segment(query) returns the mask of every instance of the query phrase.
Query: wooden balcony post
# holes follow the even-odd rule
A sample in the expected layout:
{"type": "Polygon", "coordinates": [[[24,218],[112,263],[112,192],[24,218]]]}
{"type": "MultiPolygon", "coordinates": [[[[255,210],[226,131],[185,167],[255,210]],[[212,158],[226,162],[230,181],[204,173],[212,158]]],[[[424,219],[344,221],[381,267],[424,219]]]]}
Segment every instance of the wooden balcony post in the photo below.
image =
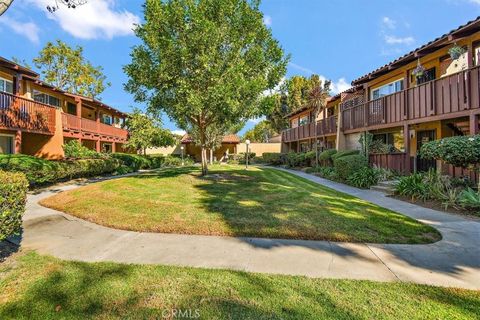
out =
{"type": "Polygon", "coordinates": [[[15,132],[14,145],[15,154],[21,154],[22,150],[22,131],[18,130],[15,132]]]}
{"type": "Polygon", "coordinates": [[[116,151],[116,143],[114,142],[112,142],[112,153],[115,153],[116,151]]]}
{"type": "Polygon", "coordinates": [[[469,118],[469,129],[470,135],[474,135],[479,134],[479,119],[477,115],[473,114],[471,114],[469,118]]]}
{"type": "Polygon", "coordinates": [[[403,131],[404,139],[405,159],[405,173],[411,173],[410,162],[410,139],[409,126],[408,124],[404,124],[403,131]]]}
{"type": "Polygon", "coordinates": [[[101,142],[99,138],[95,143],[96,143],[96,152],[101,152],[101,142]]]}
{"type": "Polygon", "coordinates": [[[81,118],[82,114],[82,102],[80,98],[75,98],[76,106],[76,116],[81,118]]]}

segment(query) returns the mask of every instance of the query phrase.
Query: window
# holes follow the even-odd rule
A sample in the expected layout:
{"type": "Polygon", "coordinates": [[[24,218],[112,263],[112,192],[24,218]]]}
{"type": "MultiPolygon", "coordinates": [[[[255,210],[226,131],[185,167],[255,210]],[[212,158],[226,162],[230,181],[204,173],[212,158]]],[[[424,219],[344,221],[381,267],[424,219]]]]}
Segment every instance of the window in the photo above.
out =
{"type": "Polygon", "coordinates": [[[105,153],[112,153],[112,144],[106,143],[104,143],[102,147],[102,152],[105,153]]]}
{"type": "Polygon", "coordinates": [[[299,121],[299,125],[301,126],[307,124],[309,121],[309,116],[307,115],[302,117],[301,117],[299,121]]]}
{"type": "Polygon", "coordinates": [[[13,154],[14,152],[14,136],[8,135],[0,135],[0,154],[13,154]]]}
{"type": "Polygon", "coordinates": [[[35,101],[53,106],[59,107],[60,105],[60,100],[57,98],[42,92],[35,90],[33,90],[33,97],[34,101],[35,101]]]}
{"type": "Polygon", "coordinates": [[[69,102],[67,104],[67,113],[69,114],[76,115],[76,110],[77,112],[76,108],[77,108],[76,104],[69,102]]]}
{"type": "Polygon", "coordinates": [[[298,127],[298,118],[295,118],[291,120],[291,128],[295,128],[298,127]]]}
{"type": "Polygon", "coordinates": [[[403,90],[403,79],[398,80],[377,88],[373,89],[371,93],[371,98],[372,100],[380,98],[384,96],[398,92],[403,90]]]}
{"type": "Polygon", "coordinates": [[[106,114],[102,114],[102,123],[109,125],[112,125],[112,116],[106,114]]]}
{"type": "Polygon", "coordinates": [[[435,67],[424,71],[424,74],[421,76],[416,77],[416,84],[419,85],[430,81],[435,80],[435,67]]]}
{"type": "Polygon", "coordinates": [[[5,92],[12,94],[13,94],[13,82],[2,78],[0,78],[0,91],[5,92]]]}

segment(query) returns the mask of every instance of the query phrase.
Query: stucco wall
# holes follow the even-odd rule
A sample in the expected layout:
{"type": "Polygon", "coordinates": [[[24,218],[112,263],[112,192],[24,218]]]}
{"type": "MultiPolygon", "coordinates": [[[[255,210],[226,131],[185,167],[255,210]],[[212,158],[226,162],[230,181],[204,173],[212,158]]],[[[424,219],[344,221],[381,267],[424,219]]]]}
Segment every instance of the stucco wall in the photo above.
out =
{"type": "MultiPolygon", "coordinates": [[[[262,156],[263,153],[280,153],[281,151],[281,143],[251,143],[249,147],[250,152],[254,152],[257,156],[262,156]]],[[[240,143],[237,147],[237,152],[239,153],[246,152],[246,144],[244,143],[240,143]]]]}

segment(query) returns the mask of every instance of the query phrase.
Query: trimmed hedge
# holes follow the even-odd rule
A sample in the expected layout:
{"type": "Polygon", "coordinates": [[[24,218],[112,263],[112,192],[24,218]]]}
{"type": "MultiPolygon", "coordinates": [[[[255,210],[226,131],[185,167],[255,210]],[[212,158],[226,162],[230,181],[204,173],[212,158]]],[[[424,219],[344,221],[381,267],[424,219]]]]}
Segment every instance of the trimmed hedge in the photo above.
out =
{"type": "Polygon", "coordinates": [[[23,173],[16,173],[0,171],[0,241],[1,241],[10,236],[16,234],[20,231],[22,223],[22,217],[25,209],[28,185],[28,181],[23,173]]]}
{"type": "Polygon", "coordinates": [[[338,177],[344,181],[349,177],[353,175],[357,171],[369,166],[368,165],[368,160],[364,156],[357,154],[348,155],[337,158],[334,161],[334,166],[338,175],[338,177]]]}
{"type": "Polygon", "coordinates": [[[263,161],[264,163],[274,165],[280,165],[283,163],[282,160],[282,154],[280,153],[263,153],[262,155],[263,161]]]}
{"type": "Polygon", "coordinates": [[[141,156],[137,154],[115,153],[112,153],[111,156],[112,157],[120,160],[128,167],[133,171],[138,171],[139,169],[143,169],[150,168],[151,164],[151,162],[147,157],[141,156]]]}
{"type": "Polygon", "coordinates": [[[334,149],[330,149],[322,151],[319,156],[319,161],[327,166],[332,166],[333,164],[332,156],[336,154],[338,150],[334,149]]]}
{"type": "Polygon", "coordinates": [[[360,153],[360,151],[358,150],[342,150],[344,151],[339,151],[332,155],[331,158],[334,161],[342,157],[353,155],[359,155],[360,153]]]}
{"type": "Polygon", "coordinates": [[[84,177],[90,177],[103,174],[113,173],[122,166],[123,162],[117,159],[112,158],[88,159],[84,159],[60,161],[51,161],[27,155],[0,155],[0,170],[15,172],[20,172],[24,173],[30,185],[35,186],[46,184],[50,184],[70,179],[84,177]]]}

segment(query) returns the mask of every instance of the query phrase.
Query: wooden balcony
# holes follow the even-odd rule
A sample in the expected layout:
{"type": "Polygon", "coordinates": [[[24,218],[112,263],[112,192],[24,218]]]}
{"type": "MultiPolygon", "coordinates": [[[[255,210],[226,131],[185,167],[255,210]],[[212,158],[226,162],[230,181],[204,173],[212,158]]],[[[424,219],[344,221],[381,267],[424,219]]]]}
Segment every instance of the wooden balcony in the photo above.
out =
{"type": "Polygon", "coordinates": [[[128,131],[124,129],[119,128],[109,125],[83,118],[78,117],[78,116],[65,113],[62,113],[62,123],[64,131],[68,133],[67,135],[71,137],[80,138],[84,137],[86,140],[90,137],[94,139],[102,138],[107,141],[116,142],[126,142],[128,138],[128,131]]]}
{"type": "Polygon", "coordinates": [[[53,135],[55,131],[55,116],[56,108],[54,107],[31,100],[0,91],[0,129],[17,130],[36,133],[53,135]]]}
{"type": "Polygon", "coordinates": [[[342,131],[349,132],[390,127],[404,123],[415,123],[438,120],[469,115],[472,112],[480,109],[480,67],[475,67],[467,70],[435,80],[377,99],[352,105],[342,104],[342,131]]]}
{"type": "Polygon", "coordinates": [[[289,129],[282,131],[282,142],[288,142],[297,141],[307,139],[329,135],[334,135],[337,131],[337,116],[333,116],[317,121],[317,132],[315,135],[315,124],[311,123],[294,128],[289,129]]]}

